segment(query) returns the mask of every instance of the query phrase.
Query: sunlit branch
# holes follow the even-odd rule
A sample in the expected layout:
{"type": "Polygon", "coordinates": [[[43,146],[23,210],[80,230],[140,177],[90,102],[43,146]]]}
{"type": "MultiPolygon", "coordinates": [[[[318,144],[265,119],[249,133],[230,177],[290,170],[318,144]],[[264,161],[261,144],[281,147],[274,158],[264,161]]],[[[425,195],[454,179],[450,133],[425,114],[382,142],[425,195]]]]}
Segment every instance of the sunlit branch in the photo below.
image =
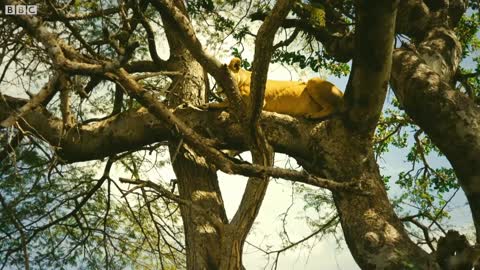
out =
{"type": "MultiPolygon", "coordinates": [[[[57,91],[66,86],[65,77],[60,74],[55,74],[43,88],[24,105],[20,108],[18,110],[14,110],[12,114],[7,118],[0,123],[0,126],[5,127],[9,127],[15,124],[18,120],[20,118],[27,113],[33,110],[40,105],[44,105],[44,107],[57,91]]],[[[6,99],[2,98],[1,103],[5,103],[7,105],[5,100],[6,99]]]]}

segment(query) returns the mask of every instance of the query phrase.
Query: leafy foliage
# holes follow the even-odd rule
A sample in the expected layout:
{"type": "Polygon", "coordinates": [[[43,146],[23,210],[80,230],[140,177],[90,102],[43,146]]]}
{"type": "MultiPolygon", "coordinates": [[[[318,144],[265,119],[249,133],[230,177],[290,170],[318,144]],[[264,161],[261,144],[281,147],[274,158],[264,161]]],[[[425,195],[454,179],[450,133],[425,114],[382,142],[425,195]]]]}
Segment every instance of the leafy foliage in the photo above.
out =
{"type": "MultiPolygon", "coordinates": [[[[29,254],[32,269],[102,269],[107,264],[109,269],[123,269],[137,265],[144,265],[146,269],[176,269],[186,263],[182,259],[183,245],[176,237],[183,232],[179,228],[178,210],[177,206],[160,198],[155,193],[145,190],[138,194],[130,194],[121,186],[110,178],[96,178],[95,174],[100,168],[100,163],[61,165],[51,162],[51,156],[46,145],[39,141],[32,141],[33,143],[21,144],[0,166],[0,201],[2,207],[0,213],[0,253],[3,266],[8,266],[22,268],[25,251],[29,254]]],[[[126,159],[124,163],[127,167],[139,161],[138,159],[126,159]]]]}
{"type": "Polygon", "coordinates": [[[349,66],[344,63],[339,63],[333,60],[330,56],[326,55],[321,52],[317,52],[313,55],[307,56],[303,55],[304,51],[295,51],[293,52],[280,50],[276,51],[272,57],[272,62],[277,62],[282,63],[288,65],[292,65],[296,64],[302,69],[309,68],[314,71],[318,72],[320,68],[328,70],[330,73],[339,77],[346,76],[349,71],[349,66]]]}

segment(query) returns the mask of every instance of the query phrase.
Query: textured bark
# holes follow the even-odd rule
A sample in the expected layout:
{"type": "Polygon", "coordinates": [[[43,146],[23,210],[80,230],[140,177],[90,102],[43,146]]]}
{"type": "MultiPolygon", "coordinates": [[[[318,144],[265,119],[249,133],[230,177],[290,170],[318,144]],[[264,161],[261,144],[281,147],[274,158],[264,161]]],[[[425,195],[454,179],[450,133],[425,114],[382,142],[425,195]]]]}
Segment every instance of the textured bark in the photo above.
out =
{"type": "MultiPolygon", "coordinates": [[[[278,0],[274,6],[271,12],[259,29],[257,35],[255,42],[255,52],[251,77],[250,106],[247,106],[248,112],[240,112],[240,115],[244,115],[242,121],[244,134],[248,143],[252,158],[253,163],[269,168],[273,167],[274,159],[274,151],[268,141],[264,131],[259,121],[263,107],[268,68],[273,51],[273,42],[275,35],[283,20],[286,17],[293,5],[294,1],[290,0],[278,0]]],[[[232,220],[231,225],[235,229],[233,243],[241,257],[243,246],[262,204],[268,185],[270,179],[268,175],[264,175],[260,177],[250,177],[248,181],[239,207],[232,220]]],[[[239,269],[237,268],[231,268],[227,265],[222,265],[221,269],[239,269]]]]}
{"type": "Polygon", "coordinates": [[[480,231],[480,158],[478,154],[480,150],[480,108],[464,94],[456,91],[422,60],[418,54],[407,49],[398,49],[394,54],[395,61],[392,82],[397,96],[409,115],[429,136],[432,140],[446,156],[454,168],[461,185],[467,196],[472,212],[477,233],[477,243],[480,239],[478,235],[480,231]]]}
{"type": "Polygon", "coordinates": [[[480,241],[480,109],[478,105],[464,94],[454,89],[454,78],[457,71],[461,55],[461,46],[453,30],[458,20],[458,14],[465,10],[465,1],[453,1],[448,9],[444,8],[433,14],[427,13],[427,18],[434,20],[436,14],[448,14],[452,20],[436,21],[436,23],[406,24],[405,31],[416,29],[425,33],[418,42],[416,48],[412,46],[398,49],[393,54],[394,61],[391,82],[396,95],[407,113],[428,135],[431,139],[447,157],[455,171],[461,186],[467,197],[471,209],[476,231],[477,244],[480,241]]]}
{"type": "Polygon", "coordinates": [[[219,245],[223,237],[222,231],[211,223],[209,219],[215,219],[222,223],[228,222],[224,208],[223,201],[221,195],[215,170],[202,158],[181,146],[177,153],[175,147],[175,142],[172,142],[170,149],[170,155],[175,158],[173,166],[178,183],[180,197],[186,199],[191,200],[193,204],[205,209],[210,216],[208,218],[200,214],[185,206],[181,206],[181,213],[184,226],[187,261],[187,269],[222,269],[218,267],[223,258],[219,245]]]}
{"type": "Polygon", "coordinates": [[[347,121],[351,124],[353,128],[367,136],[373,132],[381,112],[386,93],[391,66],[391,55],[393,47],[393,37],[395,29],[396,1],[388,1],[385,3],[378,3],[375,1],[368,1],[366,2],[358,1],[356,19],[355,51],[352,65],[352,69],[345,94],[347,106],[349,108],[347,121]],[[371,44],[375,44],[373,48],[371,44]]]}
{"type": "MultiPolygon", "coordinates": [[[[372,194],[371,196],[363,196],[349,192],[333,192],[334,199],[340,218],[345,239],[351,253],[358,265],[363,269],[439,269],[434,260],[426,252],[411,241],[402,223],[397,216],[389,200],[374,157],[371,143],[351,132],[348,127],[344,127],[339,123],[334,126],[333,122],[331,129],[334,130],[335,137],[330,139],[328,149],[335,149],[335,153],[328,154],[328,159],[322,161],[330,177],[334,179],[351,179],[362,182],[372,194]]],[[[328,136],[323,131],[315,136],[328,136]]]]}
{"type": "MultiPolygon", "coordinates": [[[[233,106],[235,114],[242,125],[242,133],[252,154],[253,163],[268,167],[273,166],[273,152],[258,122],[263,102],[256,102],[252,109],[253,114],[247,113],[245,106],[241,100],[237,86],[233,82],[225,67],[221,67],[216,59],[206,54],[196,36],[192,26],[181,5],[172,1],[158,0],[153,3],[162,16],[166,25],[170,27],[170,30],[177,29],[181,30],[178,36],[182,43],[203,67],[212,74],[229,96],[230,104],[235,104],[239,106],[233,106]]],[[[241,262],[243,244],[259,210],[268,185],[268,174],[260,177],[256,176],[250,178],[247,185],[240,205],[227,230],[223,231],[221,247],[226,259],[222,261],[220,265],[215,264],[215,268],[224,269],[239,269],[243,266],[241,262]]],[[[262,48],[268,50],[263,52],[263,59],[258,56],[260,68],[254,66],[254,74],[259,74],[253,81],[261,87],[256,87],[253,96],[258,100],[263,100],[263,94],[268,64],[271,53],[273,38],[282,20],[288,13],[294,1],[282,0],[276,3],[272,11],[272,18],[269,17],[259,30],[259,37],[256,42],[261,43],[268,48],[262,48]],[[266,34],[260,35],[263,30],[266,34]]],[[[177,48],[177,37],[167,34],[171,48],[177,48]]],[[[179,96],[184,97],[183,93],[179,96]]],[[[192,101],[184,98],[183,100],[192,101]]]]}
{"type": "MultiPolygon", "coordinates": [[[[387,195],[374,157],[371,138],[379,117],[386,94],[392,60],[393,42],[397,1],[356,1],[356,8],[357,13],[356,20],[355,50],[352,66],[352,71],[346,91],[346,97],[348,110],[345,122],[331,122],[335,136],[335,140],[331,139],[329,148],[336,150],[334,154],[328,155],[328,159],[323,161],[331,178],[336,179],[350,179],[356,181],[363,182],[374,195],[370,196],[363,196],[349,192],[333,192],[334,200],[338,210],[346,242],[355,260],[362,269],[438,269],[438,265],[429,257],[427,253],[410,240],[401,221],[397,217],[387,195]]],[[[316,134],[315,137],[325,136],[325,134],[316,134]]]]}
{"type": "MultiPolygon", "coordinates": [[[[24,117],[20,124],[23,129],[37,133],[50,144],[62,146],[57,151],[64,162],[71,162],[91,160],[87,157],[103,158],[126,151],[131,151],[158,142],[172,140],[179,137],[172,131],[178,129],[157,119],[164,119],[160,115],[155,116],[148,114],[143,108],[136,112],[130,111],[99,122],[75,127],[76,133],[67,133],[64,137],[60,137],[62,125],[61,120],[50,115],[41,109],[31,112],[24,117]]],[[[301,161],[310,159],[316,153],[308,146],[313,138],[309,137],[313,131],[325,126],[279,114],[264,112],[260,121],[267,134],[267,139],[276,147],[276,151],[293,156],[301,161]]],[[[226,173],[260,177],[268,175],[332,190],[348,190],[356,192],[366,193],[356,182],[341,183],[336,181],[315,176],[306,172],[279,168],[268,168],[243,162],[232,161],[219,152],[208,152],[207,159],[219,169],[226,173]]],[[[248,149],[240,125],[227,113],[207,113],[189,109],[182,110],[178,109],[176,114],[184,123],[201,133],[208,134],[215,139],[206,140],[207,145],[211,140],[217,143],[211,147],[216,147],[243,151],[248,149]]],[[[8,97],[8,106],[21,106],[26,101],[8,97]]],[[[149,98],[141,99],[144,104],[149,104],[149,98]]],[[[5,114],[0,106],[0,119],[5,114]]],[[[151,106],[154,114],[158,114],[155,106],[151,106]]],[[[316,143],[322,144],[323,140],[315,138],[316,143]]]]}
{"type": "MultiPolygon", "coordinates": [[[[185,241],[187,261],[187,269],[195,270],[212,269],[219,269],[223,256],[219,244],[223,238],[223,225],[228,222],[218,181],[215,167],[207,163],[206,159],[195,152],[181,137],[174,136],[169,142],[170,158],[177,179],[180,197],[189,201],[205,210],[205,214],[201,214],[184,205],[180,206],[185,234],[185,241]]],[[[186,102],[195,105],[201,104],[205,99],[206,90],[205,85],[204,70],[186,49],[178,36],[177,28],[170,18],[161,12],[171,53],[182,60],[176,62],[175,70],[181,71],[183,75],[174,77],[169,91],[168,102],[170,107],[176,107],[186,102]]],[[[187,14],[182,1],[174,1],[173,4],[180,13],[187,14]]]]}
{"type": "MultiPolygon", "coordinates": [[[[187,269],[217,269],[221,258],[217,245],[221,239],[221,230],[210,222],[211,218],[221,223],[228,223],[219,187],[215,168],[208,164],[206,160],[198,154],[180,139],[173,138],[169,143],[170,157],[178,184],[180,197],[189,201],[207,211],[210,217],[204,216],[185,206],[181,206],[181,213],[184,226],[187,261],[187,269]]],[[[184,51],[184,57],[190,61],[182,62],[186,76],[173,81],[172,85],[178,86],[171,89],[171,96],[168,100],[173,107],[181,104],[182,100],[198,104],[203,98],[205,91],[204,87],[199,89],[203,83],[203,70],[199,64],[189,57],[188,53],[184,51]]]]}
{"type": "MultiPolygon", "coordinates": [[[[208,216],[193,211],[188,207],[181,205],[181,213],[184,227],[186,248],[187,268],[193,270],[218,269],[224,257],[218,245],[223,238],[223,224],[227,224],[228,222],[219,186],[215,167],[208,163],[205,157],[200,156],[180,138],[172,138],[169,142],[170,157],[178,184],[180,197],[189,201],[205,210],[208,216]],[[216,225],[211,223],[211,219],[216,220],[216,225]],[[217,224],[222,224],[221,228],[217,224]]],[[[186,102],[191,104],[198,105],[204,101],[206,92],[203,68],[194,59],[178,38],[175,25],[168,17],[162,15],[171,52],[182,57],[177,69],[182,71],[183,76],[176,77],[172,82],[168,99],[169,106],[176,107],[186,102]]],[[[176,1],[175,6],[182,12],[186,14],[182,1],[176,1]]]]}
{"type": "MultiPolygon", "coordinates": [[[[69,131],[62,138],[61,133],[62,120],[53,116],[41,107],[33,111],[26,113],[20,122],[22,128],[29,131],[38,131],[51,145],[59,143],[63,147],[57,150],[58,155],[66,162],[71,163],[108,157],[114,154],[137,149],[158,142],[167,141],[175,137],[168,126],[143,109],[126,111],[107,119],[75,127],[75,132],[69,131]]],[[[312,153],[308,147],[309,133],[315,128],[316,123],[305,120],[298,120],[292,117],[275,113],[263,112],[261,120],[261,124],[266,131],[267,139],[275,148],[277,152],[283,153],[303,159],[307,159],[312,153]]],[[[241,127],[232,115],[221,111],[211,111],[207,112],[186,108],[184,109],[177,109],[175,115],[192,128],[210,136],[221,143],[220,148],[233,149],[242,151],[247,150],[246,143],[241,132],[241,127]]],[[[27,100],[6,97],[7,105],[0,100],[0,120],[9,116],[10,111],[25,104],[27,100]]]]}

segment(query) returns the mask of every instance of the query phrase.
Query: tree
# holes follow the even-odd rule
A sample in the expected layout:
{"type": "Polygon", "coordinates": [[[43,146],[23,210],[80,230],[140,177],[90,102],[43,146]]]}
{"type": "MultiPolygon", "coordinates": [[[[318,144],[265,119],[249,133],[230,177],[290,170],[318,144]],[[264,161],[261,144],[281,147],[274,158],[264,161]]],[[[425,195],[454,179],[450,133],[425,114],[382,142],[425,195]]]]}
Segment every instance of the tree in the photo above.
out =
{"type": "MultiPolygon", "coordinates": [[[[25,268],[57,268],[84,263],[78,257],[87,258],[86,266],[94,268],[121,268],[127,266],[168,269],[242,269],[242,250],[262,203],[271,176],[330,190],[348,248],[361,269],[470,269],[478,257],[476,248],[457,232],[449,232],[438,241],[430,238],[429,227],[422,225],[421,220],[437,221],[443,210],[433,211],[428,204],[417,214],[400,218],[386,192],[389,183],[380,174],[377,158],[393,144],[406,146],[399,131],[408,125],[415,130],[415,148],[408,160],[424,162],[422,178],[403,173],[400,182],[419,181],[435,188],[427,191],[442,194],[459,184],[467,196],[476,229],[476,242],[480,242],[480,171],[478,85],[478,42],[475,36],[478,26],[478,3],[461,0],[445,1],[312,1],[306,4],[291,0],[269,2],[148,0],[90,1],[47,1],[29,1],[38,6],[38,16],[10,16],[2,18],[2,88],[9,85],[43,87],[28,98],[9,95],[2,89],[0,115],[3,150],[0,155],[2,175],[0,186],[1,219],[0,248],[4,265],[21,265],[25,268]],[[346,111],[320,122],[261,111],[268,68],[271,60],[316,70],[323,66],[338,75],[349,70],[347,62],[352,61],[345,93],[346,111]],[[226,66],[207,50],[217,41],[232,36],[237,42],[232,51],[237,57],[248,36],[254,37],[250,103],[245,104],[226,66]],[[249,177],[240,206],[232,219],[228,221],[217,178],[218,170],[249,177]],[[158,168],[166,165],[149,157],[162,158],[164,146],[168,146],[169,157],[176,176],[172,190],[145,176],[149,168],[158,168]],[[231,105],[228,112],[198,109],[202,104],[216,98],[221,87],[231,105]],[[425,156],[438,149],[451,162],[453,170],[429,168],[425,156]],[[304,170],[299,171],[273,167],[274,153],[283,153],[297,160],[304,170]],[[398,100],[393,104],[403,109],[382,113],[389,82],[398,100]],[[416,225],[423,231],[425,243],[415,243],[404,225],[407,221],[416,225]],[[250,151],[253,162],[245,162],[227,153],[232,151],[250,151]],[[115,179],[110,171],[115,165],[129,173],[132,177],[115,179]],[[477,66],[474,71],[459,67],[461,59],[473,58],[477,66]],[[156,44],[165,41],[169,53],[165,58],[156,44]],[[96,177],[94,171],[102,164],[102,176],[96,177]],[[422,249],[426,244],[433,252],[429,253],[422,249]],[[260,22],[259,28],[245,23],[260,22]],[[280,28],[288,36],[276,35],[280,28]],[[243,17],[226,16],[245,12],[243,17]],[[183,232],[184,242],[177,239],[183,232]]],[[[426,190],[415,198],[432,203],[426,190]]],[[[12,0],[0,0],[1,5],[20,4],[12,0]]]]}

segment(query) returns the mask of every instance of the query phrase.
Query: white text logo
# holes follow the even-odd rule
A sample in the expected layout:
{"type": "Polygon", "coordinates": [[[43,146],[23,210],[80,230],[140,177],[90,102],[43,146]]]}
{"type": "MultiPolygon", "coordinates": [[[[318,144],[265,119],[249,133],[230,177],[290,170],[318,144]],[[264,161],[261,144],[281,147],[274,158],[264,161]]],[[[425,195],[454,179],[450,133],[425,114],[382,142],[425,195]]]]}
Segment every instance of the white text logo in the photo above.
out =
{"type": "Polygon", "coordinates": [[[5,5],[5,15],[36,15],[37,13],[37,6],[35,5],[5,5]]]}

